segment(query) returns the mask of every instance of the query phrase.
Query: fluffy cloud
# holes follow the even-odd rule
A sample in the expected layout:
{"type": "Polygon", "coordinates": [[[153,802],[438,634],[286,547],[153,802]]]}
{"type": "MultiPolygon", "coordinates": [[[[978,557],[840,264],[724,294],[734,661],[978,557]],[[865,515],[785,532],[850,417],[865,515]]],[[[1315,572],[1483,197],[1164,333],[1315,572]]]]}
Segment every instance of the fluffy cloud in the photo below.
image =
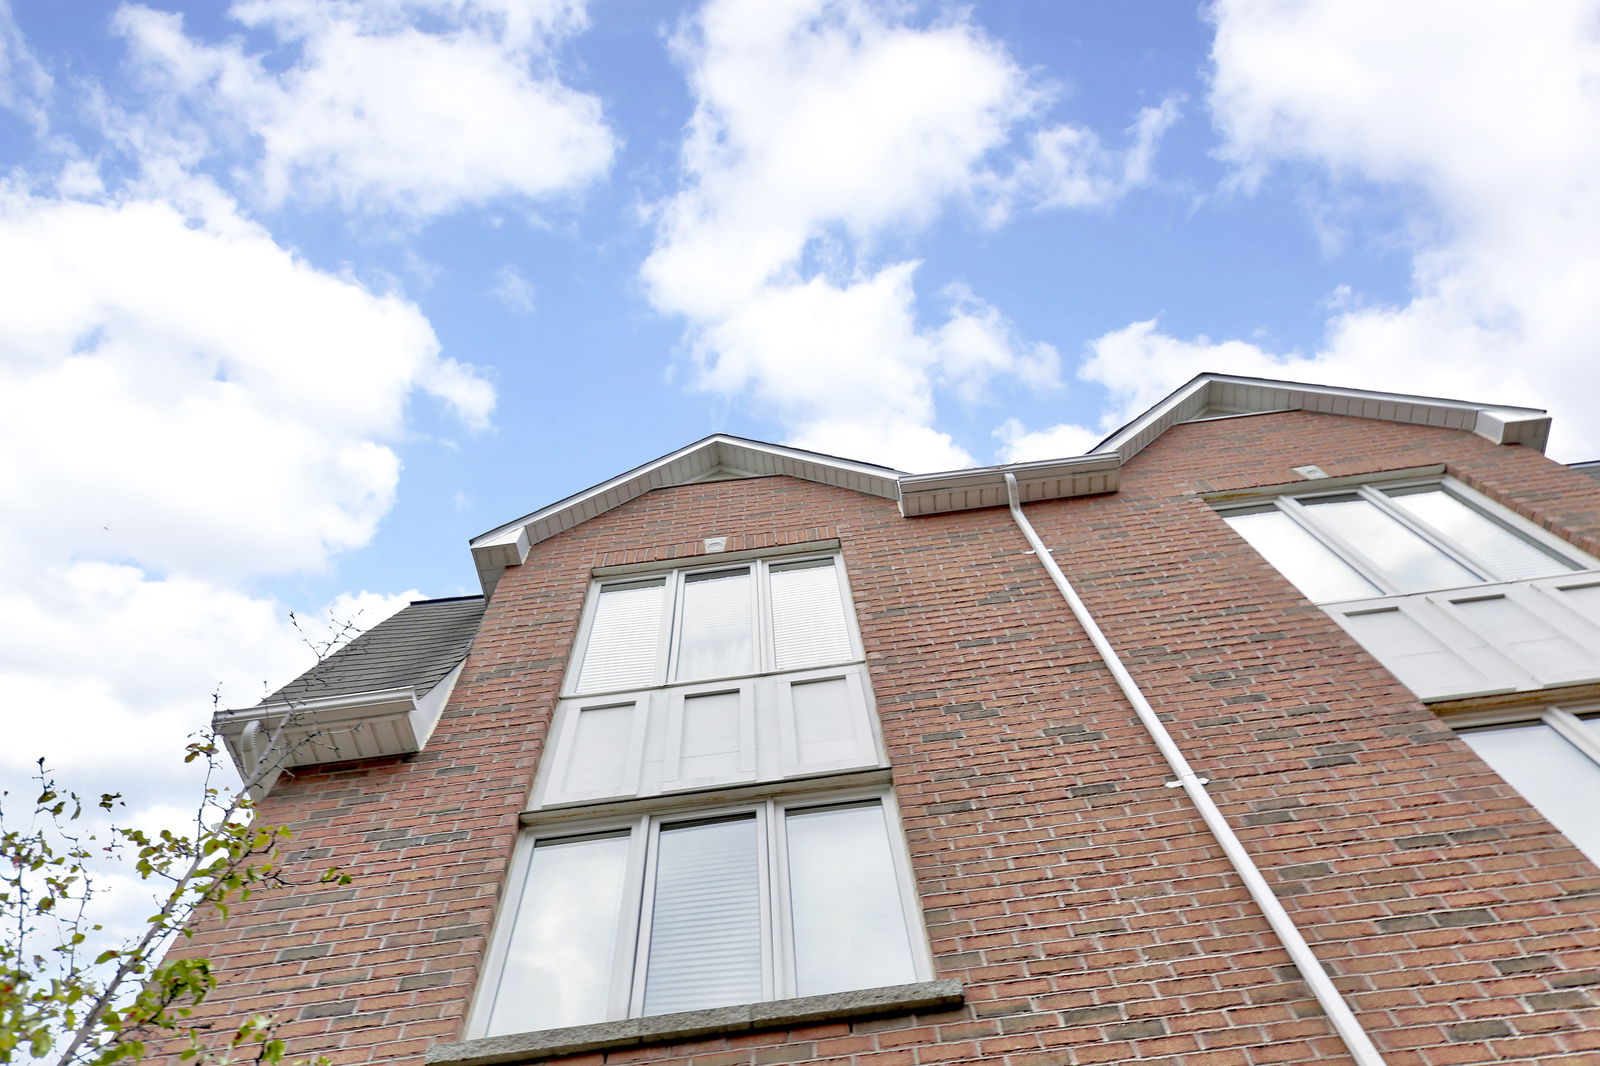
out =
{"type": "Polygon", "coordinates": [[[1600,186],[1593,179],[1600,166],[1600,5],[1588,0],[1511,7],[1488,0],[1397,5],[1349,0],[1223,0],[1211,9],[1216,28],[1211,106],[1226,157],[1235,163],[1244,186],[1311,169],[1351,196],[1349,180],[1396,184],[1421,193],[1431,212],[1410,219],[1413,265],[1409,302],[1344,310],[1330,318],[1323,343],[1312,353],[1269,353],[1249,343],[1174,338],[1143,322],[1097,339],[1082,374],[1111,390],[1114,421],[1201,369],[1300,377],[1336,384],[1550,406],[1556,418],[1551,453],[1571,459],[1600,455],[1600,427],[1589,408],[1600,387],[1600,363],[1593,351],[1600,320],[1600,186]]]}
{"type": "MultiPolygon", "coordinates": [[[[325,627],[292,628],[284,604],[249,589],[260,577],[322,569],[335,554],[365,544],[392,502],[400,463],[390,445],[404,434],[409,397],[428,393],[470,427],[487,423],[494,392],[473,370],[442,358],[429,322],[407,301],[319,271],[279,246],[212,187],[192,184],[186,204],[127,197],[80,200],[9,185],[0,192],[0,415],[0,697],[10,709],[0,775],[15,780],[41,755],[83,787],[182,801],[184,774],[177,769],[184,736],[207,723],[213,693],[226,705],[248,705],[314,661],[308,643],[326,640],[325,627]]],[[[404,603],[405,597],[362,594],[330,606],[333,616],[365,628],[404,603]]]]}
{"type": "Polygon", "coordinates": [[[144,76],[216,124],[190,137],[259,144],[261,190],[270,203],[292,197],[359,210],[430,216],[510,196],[536,200],[576,192],[606,173],[616,146],[597,97],[567,87],[555,73],[552,49],[585,25],[582,3],[561,0],[531,3],[489,0],[385,0],[374,2],[247,0],[230,8],[231,18],[278,43],[271,54],[250,54],[239,39],[213,45],[187,36],[179,16],[136,5],[122,7],[115,20],[144,76]]]}
{"type": "Polygon", "coordinates": [[[1049,97],[1002,47],[961,16],[951,15],[923,27],[906,22],[904,9],[866,0],[713,0],[675,42],[696,102],[682,154],[683,189],[656,209],[657,242],[640,273],[656,308],[688,319],[701,387],[725,394],[748,393],[785,423],[795,444],[920,469],[970,464],[971,457],[933,427],[936,394],[943,389],[970,403],[998,379],[1052,388],[1058,361],[1054,350],[1019,338],[998,311],[960,287],[946,289],[944,319],[923,322],[913,282],[915,262],[874,263],[874,251],[892,236],[919,230],[954,203],[996,220],[1015,208],[1104,204],[1147,178],[1155,142],[1176,111],[1140,118],[1128,153],[1109,152],[1088,130],[1038,124],[1049,97]]]}
{"type": "Polygon", "coordinates": [[[16,457],[0,481],[0,504],[14,549],[137,559],[147,566],[232,577],[321,567],[331,553],[364,544],[392,499],[399,462],[383,442],[401,434],[406,399],[415,389],[432,393],[472,427],[487,423],[493,390],[469,369],[441,356],[431,326],[413,304],[313,269],[248,221],[213,204],[208,217],[187,214],[171,203],[143,200],[95,202],[42,198],[12,186],[0,194],[0,390],[8,413],[0,423],[0,453],[16,457]]]}

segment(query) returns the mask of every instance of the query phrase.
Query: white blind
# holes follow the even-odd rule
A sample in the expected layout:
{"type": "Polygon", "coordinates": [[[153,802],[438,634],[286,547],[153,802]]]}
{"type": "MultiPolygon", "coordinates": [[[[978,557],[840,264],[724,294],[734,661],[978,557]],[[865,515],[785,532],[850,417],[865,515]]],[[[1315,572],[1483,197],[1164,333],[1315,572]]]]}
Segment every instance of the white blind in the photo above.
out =
{"type": "Polygon", "coordinates": [[[762,928],[760,878],[755,817],[751,816],[714,822],[665,828],[660,831],[643,1010],[647,1015],[756,1002],[763,998],[762,928]]]}
{"type": "Polygon", "coordinates": [[[653,682],[659,641],[665,583],[659,579],[651,582],[605,587],[599,593],[579,675],[577,692],[607,691],[645,686],[653,682]]]}
{"type": "Polygon", "coordinates": [[[730,676],[752,672],[754,668],[751,581],[748,568],[687,577],[684,583],[677,670],[677,681],[730,676]]]}
{"type": "Polygon", "coordinates": [[[876,804],[791,812],[786,817],[797,993],[802,996],[912,982],[916,978],[906,921],[881,805],[876,804]]]}
{"type": "Polygon", "coordinates": [[[537,844],[517,908],[511,938],[485,1036],[596,1022],[606,1019],[629,846],[628,832],[601,837],[537,844]]]}
{"type": "Polygon", "coordinates": [[[833,559],[824,559],[770,567],[770,585],[772,620],[777,669],[784,670],[845,662],[853,657],[844,603],[833,559]]]}
{"type": "Polygon", "coordinates": [[[1422,491],[1391,494],[1389,498],[1399,508],[1462,547],[1489,570],[1492,576],[1504,581],[1521,580],[1564,573],[1574,568],[1439,488],[1422,491]]]}

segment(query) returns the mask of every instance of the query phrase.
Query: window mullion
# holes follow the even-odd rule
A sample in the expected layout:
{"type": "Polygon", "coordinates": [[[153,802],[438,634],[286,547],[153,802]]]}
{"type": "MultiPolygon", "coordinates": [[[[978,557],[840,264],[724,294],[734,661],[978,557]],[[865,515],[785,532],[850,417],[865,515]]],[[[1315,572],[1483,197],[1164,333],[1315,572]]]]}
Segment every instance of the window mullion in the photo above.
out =
{"type": "Polygon", "coordinates": [[[769,562],[759,559],[752,562],[751,572],[754,589],[754,617],[752,623],[755,627],[754,642],[757,660],[756,667],[758,673],[770,673],[776,669],[776,653],[772,621],[769,562]]]}
{"type": "Polygon", "coordinates": [[[778,916],[774,898],[775,887],[778,883],[773,866],[777,850],[773,837],[778,830],[774,818],[775,802],[769,798],[761,804],[756,812],[759,827],[757,860],[761,906],[763,973],[763,998],[769,1000],[786,996],[778,971],[778,938],[776,924],[778,916]]]}
{"type": "Polygon", "coordinates": [[[772,943],[770,971],[773,976],[773,994],[776,999],[796,996],[792,909],[789,897],[789,860],[785,829],[785,809],[775,800],[768,800],[766,806],[769,824],[767,839],[770,857],[768,865],[771,888],[766,896],[772,911],[772,943]]]}
{"type": "MultiPolygon", "coordinates": [[[[1416,519],[1402,509],[1394,505],[1386,494],[1369,485],[1364,485],[1357,490],[1361,497],[1374,505],[1382,513],[1392,518],[1417,535],[1426,543],[1435,548],[1486,583],[1492,583],[1499,580],[1490,568],[1483,565],[1468,551],[1459,544],[1442,533],[1416,519]]],[[[1486,521],[1494,521],[1480,512],[1480,516],[1486,521]]]]}
{"type": "Polygon", "coordinates": [[[1277,498],[1274,502],[1278,509],[1287,515],[1307,533],[1331,551],[1359,575],[1374,585],[1385,595],[1395,594],[1397,589],[1384,573],[1350,542],[1324,526],[1311,515],[1308,509],[1295,498],[1285,496],[1277,498]]]}
{"type": "Polygon", "coordinates": [[[1546,709],[1542,717],[1543,721],[1591,760],[1600,765],[1600,736],[1586,726],[1576,716],[1561,708],[1552,707],[1546,709]]]}
{"type": "Polygon", "coordinates": [[[658,653],[657,686],[670,684],[676,675],[678,654],[681,641],[684,572],[679,569],[670,573],[667,579],[667,602],[664,606],[665,614],[662,627],[663,637],[658,653]]]}
{"type": "Polygon", "coordinates": [[[645,815],[639,820],[636,832],[645,839],[640,880],[640,892],[631,969],[625,982],[628,987],[625,1017],[642,1016],[656,885],[656,868],[658,864],[660,821],[645,815]]]}

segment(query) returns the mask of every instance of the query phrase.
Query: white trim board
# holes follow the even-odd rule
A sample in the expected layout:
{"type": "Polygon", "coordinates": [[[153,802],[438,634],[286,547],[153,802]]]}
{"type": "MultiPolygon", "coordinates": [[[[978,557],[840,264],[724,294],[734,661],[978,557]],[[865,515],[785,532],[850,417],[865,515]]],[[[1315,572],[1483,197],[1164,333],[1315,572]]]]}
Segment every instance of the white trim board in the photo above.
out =
{"type": "Polygon", "coordinates": [[[785,475],[895,500],[906,517],[1005,505],[1004,474],[1016,474],[1024,503],[1118,491],[1120,466],[1174,425],[1199,419],[1298,410],[1460,430],[1503,444],[1521,444],[1542,451],[1548,438],[1550,417],[1537,409],[1202,372],[1082,456],[914,475],[879,466],[724,434],[714,434],[473,538],[469,543],[485,594],[491,594],[504,568],[524,562],[532,545],[624,504],[654,489],[733,478],[785,475]]]}

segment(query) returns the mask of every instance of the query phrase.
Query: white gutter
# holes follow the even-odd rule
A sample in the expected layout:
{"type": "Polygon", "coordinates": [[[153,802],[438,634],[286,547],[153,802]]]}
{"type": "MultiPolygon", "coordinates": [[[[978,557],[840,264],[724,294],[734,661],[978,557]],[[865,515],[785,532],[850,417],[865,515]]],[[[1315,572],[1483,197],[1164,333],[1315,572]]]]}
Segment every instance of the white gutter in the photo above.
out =
{"type": "Polygon", "coordinates": [[[1219,843],[1336,1030],[1358,1066],[1384,1066],[1384,1060],[1229,824],[1204,787],[1208,780],[1197,775],[1021,509],[1015,475],[1005,473],[1011,515],[1148,732],[1178,778],[1174,784],[1182,787],[1219,843]]]}

